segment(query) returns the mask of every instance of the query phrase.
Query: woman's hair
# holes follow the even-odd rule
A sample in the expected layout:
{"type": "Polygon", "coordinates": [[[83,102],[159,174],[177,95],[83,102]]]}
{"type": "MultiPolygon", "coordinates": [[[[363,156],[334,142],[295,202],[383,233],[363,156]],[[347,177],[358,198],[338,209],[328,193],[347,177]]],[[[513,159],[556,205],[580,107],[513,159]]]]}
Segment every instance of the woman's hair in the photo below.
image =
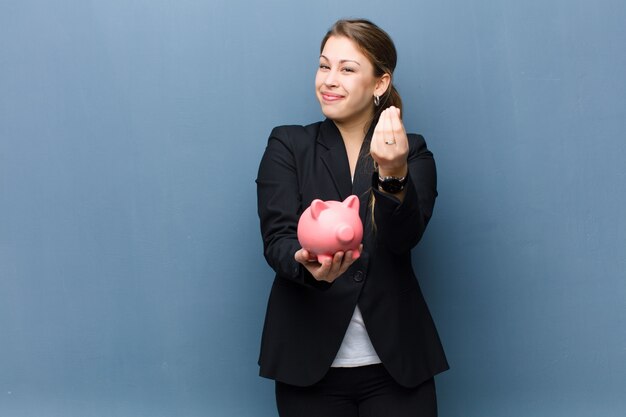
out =
{"type": "Polygon", "coordinates": [[[379,104],[375,109],[373,120],[367,128],[377,122],[379,117],[383,110],[391,106],[394,106],[402,110],[402,101],[400,96],[393,84],[393,72],[396,66],[397,60],[397,54],[394,43],[388,34],[375,24],[365,19],[343,19],[337,21],[326,34],[321,43],[320,53],[322,52],[327,40],[332,36],[341,37],[345,37],[352,40],[373,65],[375,77],[380,77],[386,73],[392,78],[388,89],[380,98],[379,104]]]}

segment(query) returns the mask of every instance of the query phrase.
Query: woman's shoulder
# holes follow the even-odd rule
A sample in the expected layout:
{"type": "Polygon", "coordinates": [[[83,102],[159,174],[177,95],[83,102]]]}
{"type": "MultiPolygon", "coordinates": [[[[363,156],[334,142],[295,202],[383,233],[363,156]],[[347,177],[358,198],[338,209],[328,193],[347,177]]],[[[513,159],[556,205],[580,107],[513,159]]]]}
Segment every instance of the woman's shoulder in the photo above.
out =
{"type": "Polygon", "coordinates": [[[315,144],[319,132],[320,126],[322,122],[317,122],[306,125],[282,125],[274,127],[270,135],[269,142],[277,141],[293,151],[299,149],[304,150],[315,144]]]}
{"type": "Polygon", "coordinates": [[[420,134],[414,133],[407,133],[407,137],[409,141],[409,145],[415,146],[418,147],[426,146],[426,142],[424,137],[420,134]]]}

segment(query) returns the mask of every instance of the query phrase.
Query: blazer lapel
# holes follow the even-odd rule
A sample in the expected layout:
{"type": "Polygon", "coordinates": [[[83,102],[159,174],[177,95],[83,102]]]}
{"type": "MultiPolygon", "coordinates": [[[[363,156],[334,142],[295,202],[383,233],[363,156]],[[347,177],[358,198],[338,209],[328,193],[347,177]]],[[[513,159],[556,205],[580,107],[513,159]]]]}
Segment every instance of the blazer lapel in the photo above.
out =
{"type": "Polygon", "coordinates": [[[371,189],[371,183],[372,173],[374,170],[374,163],[372,158],[369,154],[370,150],[371,139],[373,134],[373,127],[371,127],[365,137],[362,145],[356,167],[352,187],[352,193],[360,197],[371,189]]]}
{"type": "Polygon", "coordinates": [[[320,157],[323,163],[328,170],[332,179],[334,185],[342,201],[352,194],[352,182],[350,177],[349,164],[346,151],[341,135],[334,123],[327,118],[321,125],[318,135],[317,142],[324,148],[320,153],[320,157]]]}

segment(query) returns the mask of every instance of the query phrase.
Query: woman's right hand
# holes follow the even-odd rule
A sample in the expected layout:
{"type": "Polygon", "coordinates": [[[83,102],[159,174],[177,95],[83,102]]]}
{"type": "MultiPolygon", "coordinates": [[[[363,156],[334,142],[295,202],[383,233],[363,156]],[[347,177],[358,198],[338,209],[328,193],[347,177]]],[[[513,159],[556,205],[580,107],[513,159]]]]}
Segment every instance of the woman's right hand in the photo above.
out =
{"type": "MultiPolygon", "coordinates": [[[[331,283],[344,273],[345,273],[350,266],[355,261],[352,250],[346,252],[340,251],[335,253],[332,259],[325,259],[320,263],[315,256],[312,256],[307,250],[302,248],[295,253],[294,256],[295,260],[304,266],[315,279],[319,281],[325,281],[331,283]]],[[[362,252],[363,245],[361,245],[358,251],[362,252]]]]}

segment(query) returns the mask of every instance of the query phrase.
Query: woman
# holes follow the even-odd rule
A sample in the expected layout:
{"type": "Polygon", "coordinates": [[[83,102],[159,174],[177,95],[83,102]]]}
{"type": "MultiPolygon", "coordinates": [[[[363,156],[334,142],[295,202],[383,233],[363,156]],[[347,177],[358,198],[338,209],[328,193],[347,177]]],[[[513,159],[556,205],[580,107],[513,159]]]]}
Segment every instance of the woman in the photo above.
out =
{"type": "Polygon", "coordinates": [[[315,81],[316,94],[326,120],[306,126],[283,126],[273,129],[260,165],[257,181],[258,209],[266,259],[276,274],[268,304],[259,360],[261,376],[275,379],[278,410],[282,417],[331,416],[436,416],[437,410],[433,376],[449,368],[436,330],[413,271],[410,251],[419,241],[431,216],[437,192],[434,160],[421,135],[405,134],[401,118],[401,99],[392,82],[396,53],[392,40],[383,30],[367,20],[339,20],[322,40],[320,62],[315,81]],[[299,245],[296,234],[299,215],[316,199],[342,201],[351,194],[359,195],[364,234],[361,256],[354,260],[352,251],[336,253],[332,260],[321,263],[299,245]]]}

